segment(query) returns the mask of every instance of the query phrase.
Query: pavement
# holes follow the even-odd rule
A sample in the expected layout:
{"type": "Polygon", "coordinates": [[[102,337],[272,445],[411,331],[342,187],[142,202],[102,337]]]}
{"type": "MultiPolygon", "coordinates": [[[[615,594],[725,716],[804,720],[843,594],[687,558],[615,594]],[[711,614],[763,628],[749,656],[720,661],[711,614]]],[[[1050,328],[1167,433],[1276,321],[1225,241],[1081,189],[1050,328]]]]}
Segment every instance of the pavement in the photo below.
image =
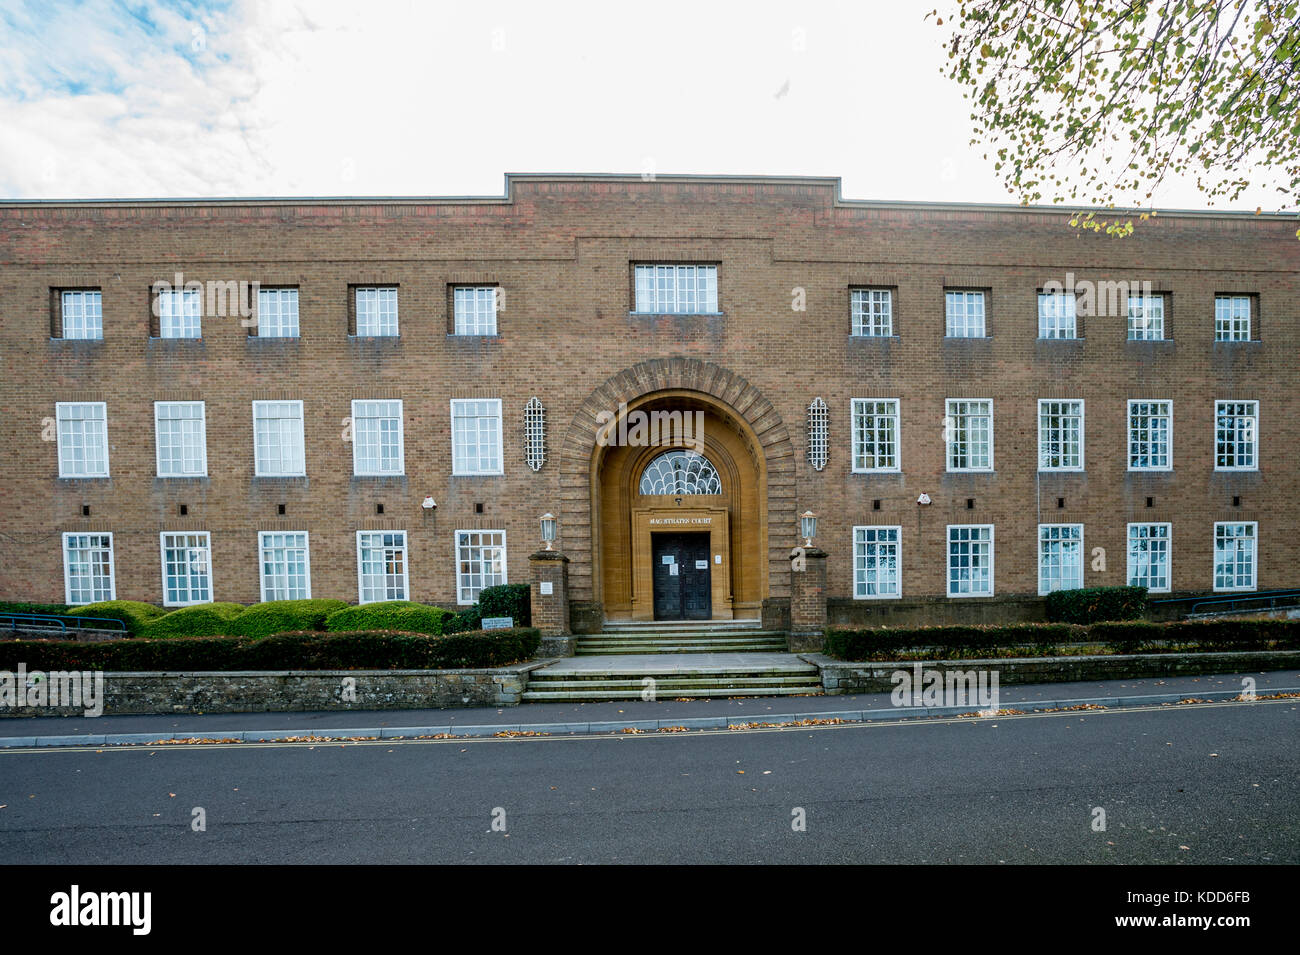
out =
{"type": "MultiPolygon", "coordinates": [[[[973,711],[976,707],[894,707],[888,693],[823,696],[574,703],[534,703],[511,707],[399,710],[344,710],[284,713],[278,712],[86,717],[13,717],[0,719],[0,750],[38,746],[104,745],[151,742],[160,739],[217,738],[249,741],[308,736],[382,737],[450,735],[477,736],[525,732],[556,734],[614,733],[624,728],[648,730],[680,726],[696,729],[724,728],[744,723],[839,719],[853,722],[936,716],[973,711]]],[[[1287,671],[1005,686],[1000,688],[1000,708],[1053,709],[1089,704],[1111,707],[1159,704],[1186,698],[1229,699],[1242,692],[1244,676],[1254,679],[1257,693],[1300,692],[1300,671],[1287,671]]]]}

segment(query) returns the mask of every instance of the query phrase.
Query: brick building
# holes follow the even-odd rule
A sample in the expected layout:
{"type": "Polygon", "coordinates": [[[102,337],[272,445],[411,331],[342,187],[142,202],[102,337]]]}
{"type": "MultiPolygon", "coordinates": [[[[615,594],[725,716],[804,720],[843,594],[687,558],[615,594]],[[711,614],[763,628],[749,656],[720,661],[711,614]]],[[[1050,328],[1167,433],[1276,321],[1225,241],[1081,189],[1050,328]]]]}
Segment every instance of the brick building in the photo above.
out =
{"type": "Polygon", "coordinates": [[[1075,232],[1060,209],[843,200],[834,179],[510,175],[505,198],[0,202],[0,424],[6,449],[0,505],[0,599],[83,602],[110,596],[170,604],[308,596],[469,604],[483,585],[528,580],[543,513],[556,515],[574,630],[598,629],[604,619],[787,619],[800,513],[815,513],[833,619],[980,620],[1033,616],[1051,588],[1139,583],[1172,595],[1299,586],[1296,347],[1300,340],[1300,246],[1290,217],[1224,213],[1162,213],[1125,240],[1075,232]]]}

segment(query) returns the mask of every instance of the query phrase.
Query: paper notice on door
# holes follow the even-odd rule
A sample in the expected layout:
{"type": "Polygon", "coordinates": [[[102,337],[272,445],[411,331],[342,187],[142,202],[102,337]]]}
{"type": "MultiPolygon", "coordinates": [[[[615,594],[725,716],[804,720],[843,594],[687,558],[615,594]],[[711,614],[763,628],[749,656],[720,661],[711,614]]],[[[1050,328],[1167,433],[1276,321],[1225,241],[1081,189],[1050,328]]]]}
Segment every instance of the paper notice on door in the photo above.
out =
{"type": "Polygon", "coordinates": [[[670,575],[674,576],[678,575],[678,565],[675,563],[673,563],[669,565],[670,567],[670,575]]]}
{"type": "Polygon", "coordinates": [[[700,570],[707,570],[709,566],[708,559],[702,560],[696,560],[695,565],[695,569],[700,570]]]}
{"type": "Polygon", "coordinates": [[[674,555],[663,555],[661,559],[662,564],[666,565],[670,565],[675,563],[675,559],[674,555]]]}

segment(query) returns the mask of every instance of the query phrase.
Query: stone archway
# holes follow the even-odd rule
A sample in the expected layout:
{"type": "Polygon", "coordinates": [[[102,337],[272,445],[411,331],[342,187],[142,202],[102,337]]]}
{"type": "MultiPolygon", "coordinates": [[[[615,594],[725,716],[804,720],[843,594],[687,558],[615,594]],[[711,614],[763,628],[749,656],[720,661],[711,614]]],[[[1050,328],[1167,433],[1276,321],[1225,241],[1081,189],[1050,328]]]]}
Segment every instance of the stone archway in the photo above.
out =
{"type": "Polygon", "coordinates": [[[573,418],[560,449],[562,533],[566,555],[570,558],[569,596],[573,604],[575,631],[598,624],[604,617],[600,521],[600,471],[605,449],[598,440],[603,414],[613,414],[668,395],[686,396],[730,419],[741,435],[756,472],[761,475],[762,550],[766,553],[765,598],[789,598],[790,590],[789,548],[796,540],[796,454],[785,425],[772,403],[746,379],[717,364],[696,359],[670,358],[647,360],[618,373],[593,390],[573,418]]]}

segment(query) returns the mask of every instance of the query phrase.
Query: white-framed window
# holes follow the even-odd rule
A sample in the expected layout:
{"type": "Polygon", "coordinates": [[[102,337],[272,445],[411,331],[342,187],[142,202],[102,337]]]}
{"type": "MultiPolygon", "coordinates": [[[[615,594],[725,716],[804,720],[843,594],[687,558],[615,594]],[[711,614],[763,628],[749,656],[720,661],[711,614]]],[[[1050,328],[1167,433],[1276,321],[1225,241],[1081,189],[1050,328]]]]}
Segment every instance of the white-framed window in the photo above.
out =
{"type": "Polygon", "coordinates": [[[635,312],[657,314],[717,314],[718,308],[717,265],[704,265],[645,264],[634,266],[635,312]]]}
{"type": "Polygon", "coordinates": [[[296,532],[259,532],[259,546],[262,601],[301,599],[311,599],[310,561],[308,531],[296,532]]]}
{"type": "Polygon", "coordinates": [[[109,477],[109,461],[106,420],[106,402],[56,402],[56,434],[60,478],[109,477]]]}
{"type": "Polygon", "coordinates": [[[854,538],[854,597],[860,599],[896,598],[901,596],[901,526],[855,526],[853,530],[854,538]]]}
{"type": "Polygon", "coordinates": [[[157,477],[206,477],[205,403],[201,401],[182,401],[178,402],[155,402],[156,463],[157,477]]]}
{"type": "Polygon", "coordinates": [[[1171,523],[1128,523],[1127,528],[1128,539],[1127,556],[1127,578],[1129,586],[1142,586],[1154,593],[1171,591],[1171,523]]]}
{"type": "Polygon", "coordinates": [[[1163,340],[1165,336],[1164,322],[1165,312],[1164,297],[1159,295],[1129,295],[1127,300],[1128,322],[1128,340],[1163,340]]]}
{"type": "Polygon", "coordinates": [[[160,536],[164,602],[164,606],[185,606],[213,602],[210,537],[208,532],[162,532],[160,536]]]}
{"type": "Polygon", "coordinates": [[[64,533],[62,537],[64,557],[65,587],[65,602],[70,605],[79,605],[115,599],[115,578],[112,533],[64,533]]]}
{"type": "Polygon", "coordinates": [[[1215,299],[1215,341],[1251,341],[1251,296],[1218,295],[1215,299]]]}
{"type": "Polygon", "coordinates": [[[502,404],[500,399],[452,399],[451,404],[453,451],[453,475],[495,475],[503,473],[502,428],[502,404]]]}
{"type": "Polygon", "coordinates": [[[1237,401],[1216,401],[1215,409],[1216,423],[1216,447],[1215,470],[1258,470],[1258,444],[1259,412],[1257,400],[1237,401]]]}
{"type": "Polygon", "coordinates": [[[256,337],[273,338],[300,338],[299,315],[299,290],[295,288],[258,288],[256,337]]]}
{"type": "Polygon", "coordinates": [[[962,597],[989,596],[994,595],[994,525],[947,525],[948,545],[948,597],[962,597]]]}
{"type": "Polygon", "coordinates": [[[476,603],[483,588],[507,583],[506,546],[506,535],[504,530],[477,530],[456,530],[457,592],[458,604],[464,605],[476,603]]]}
{"type": "Polygon", "coordinates": [[[398,312],[398,289],[394,287],[360,287],[355,289],[356,325],[356,337],[386,337],[399,335],[398,312]]]}
{"type": "Polygon", "coordinates": [[[1050,400],[1040,399],[1038,403],[1039,411],[1039,470],[1080,471],[1084,469],[1084,400],[1050,400]]]}
{"type": "Polygon", "coordinates": [[[986,337],[985,305],[985,293],[981,291],[954,291],[945,291],[946,336],[958,338],[977,338],[986,337]]]}
{"type": "Polygon", "coordinates": [[[406,533],[402,531],[357,531],[357,542],[359,603],[363,604],[380,601],[408,600],[408,562],[406,533]]]}
{"type": "Polygon", "coordinates": [[[1128,470],[1166,470],[1172,470],[1172,401],[1128,400],[1128,470]]]}
{"type": "Polygon", "coordinates": [[[163,290],[157,292],[157,302],[160,339],[201,339],[202,298],[200,290],[195,289],[163,290]]]}
{"type": "Polygon", "coordinates": [[[992,471],[994,458],[993,399],[947,399],[945,427],[947,471],[992,471]]]}
{"type": "Polygon", "coordinates": [[[1077,589],[1083,587],[1083,524],[1039,524],[1039,595],[1045,595],[1058,590],[1077,589]]]}
{"type": "Polygon", "coordinates": [[[1214,527],[1214,591],[1256,590],[1257,540],[1257,522],[1215,522],[1214,527]]]}
{"type": "Polygon", "coordinates": [[[531,470],[536,471],[540,470],[546,462],[546,411],[538,397],[533,395],[526,404],[524,413],[526,452],[526,462],[531,470]]]}
{"type": "Polygon", "coordinates": [[[852,433],[853,473],[878,471],[899,471],[899,399],[858,399],[852,399],[852,433]]]}
{"type": "Polygon", "coordinates": [[[827,463],[829,450],[829,409],[824,399],[817,395],[810,404],[808,410],[808,462],[815,471],[821,471],[827,463]]]}
{"type": "Polygon", "coordinates": [[[301,400],[283,401],[253,401],[255,458],[255,475],[259,477],[305,477],[305,458],[303,404],[301,400]]]}
{"type": "Polygon", "coordinates": [[[458,286],[453,288],[453,318],[454,335],[492,336],[497,334],[497,297],[498,291],[496,287],[480,287],[458,286]]]}
{"type": "Polygon", "coordinates": [[[103,340],[102,302],[102,292],[98,290],[66,290],[61,293],[60,312],[61,338],[69,340],[103,340]]]}
{"type": "Polygon", "coordinates": [[[859,337],[889,337],[893,335],[892,312],[892,289],[856,288],[851,290],[852,335],[859,337]]]}
{"type": "Polygon", "coordinates": [[[403,475],[404,469],[403,404],[401,400],[353,400],[351,406],[354,475],[361,476],[403,475]]]}
{"type": "Polygon", "coordinates": [[[1073,292],[1039,292],[1038,299],[1039,338],[1048,339],[1077,339],[1077,298],[1073,292]]]}

